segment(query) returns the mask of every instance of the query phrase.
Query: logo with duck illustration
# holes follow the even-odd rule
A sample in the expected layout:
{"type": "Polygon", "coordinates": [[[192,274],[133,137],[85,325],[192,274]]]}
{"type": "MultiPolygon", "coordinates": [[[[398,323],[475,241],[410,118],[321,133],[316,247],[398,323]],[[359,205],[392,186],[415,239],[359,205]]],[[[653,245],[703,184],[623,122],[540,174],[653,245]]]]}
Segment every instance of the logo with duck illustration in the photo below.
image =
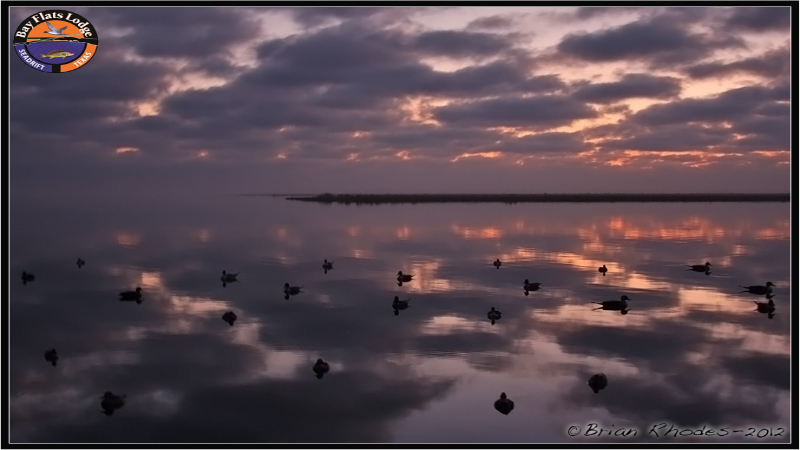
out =
{"type": "Polygon", "coordinates": [[[63,73],[75,70],[84,66],[97,54],[98,36],[96,30],[88,20],[79,14],[64,10],[51,10],[38,12],[24,19],[17,28],[13,40],[14,51],[27,66],[40,71],[51,73],[63,73]]]}

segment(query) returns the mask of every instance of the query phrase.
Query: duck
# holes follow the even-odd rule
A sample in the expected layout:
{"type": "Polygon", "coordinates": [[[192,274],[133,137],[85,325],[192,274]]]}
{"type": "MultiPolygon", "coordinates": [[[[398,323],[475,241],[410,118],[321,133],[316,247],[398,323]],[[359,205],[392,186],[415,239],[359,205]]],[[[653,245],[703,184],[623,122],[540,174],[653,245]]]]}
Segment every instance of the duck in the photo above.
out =
{"type": "Polygon", "coordinates": [[[300,293],[303,286],[290,286],[288,282],[284,284],[284,292],[287,296],[290,295],[296,295],[300,293]]]}
{"type": "Polygon", "coordinates": [[[121,300],[137,300],[137,301],[141,300],[142,295],[141,293],[142,289],[138,286],[135,290],[131,291],[127,291],[121,292],[119,293],[120,299],[121,300]]]}
{"type": "Polygon", "coordinates": [[[232,283],[238,281],[237,277],[239,273],[231,274],[233,273],[227,273],[224,269],[222,272],[221,280],[224,288],[226,283],[232,283]]]}
{"type": "Polygon", "coordinates": [[[591,387],[594,393],[599,393],[599,391],[603,389],[607,386],[608,382],[606,375],[602,373],[597,374],[593,375],[589,379],[587,384],[591,387]]]}
{"type": "Polygon", "coordinates": [[[754,302],[757,307],[756,311],[760,313],[767,314],[771,320],[774,315],[775,305],[772,299],[768,295],[768,302],[754,302]]]}
{"type": "Polygon", "coordinates": [[[55,348],[52,348],[44,353],[44,357],[46,361],[50,362],[53,366],[57,366],[58,356],[57,352],[55,348]]]}
{"type": "Polygon", "coordinates": [[[35,278],[35,276],[31,273],[27,273],[25,270],[24,272],[23,270],[21,278],[24,285],[25,284],[34,280],[35,278]]]}
{"type": "Polygon", "coordinates": [[[237,320],[237,318],[236,314],[232,311],[228,311],[222,315],[222,319],[227,322],[231,326],[233,326],[235,321],[237,320]]]}
{"type": "Polygon", "coordinates": [[[398,274],[397,279],[399,283],[405,282],[412,281],[412,279],[413,275],[411,275],[403,274],[402,271],[399,271],[398,274]]]}
{"type": "Polygon", "coordinates": [[[116,409],[122,408],[123,405],[124,407],[126,395],[116,395],[109,391],[106,391],[102,397],[101,407],[106,415],[111,416],[116,409]]]}
{"type": "Polygon", "coordinates": [[[78,268],[81,268],[84,264],[85,266],[85,261],[83,260],[79,257],[76,263],[78,268]]]}
{"type": "Polygon", "coordinates": [[[686,266],[690,268],[686,270],[689,270],[697,272],[705,272],[707,276],[710,272],[710,267],[712,266],[710,262],[707,262],[703,265],[688,265],[686,266]]]}
{"type": "Polygon", "coordinates": [[[327,261],[327,259],[325,259],[322,266],[325,271],[332,270],[333,268],[333,261],[327,261]]]}
{"type": "Polygon", "coordinates": [[[776,285],[768,281],[765,286],[756,285],[752,286],[738,286],[746,289],[740,292],[747,292],[752,294],[761,295],[768,295],[772,293],[772,287],[776,285]]]}
{"type": "Polygon", "coordinates": [[[529,291],[535,291],[539,290],[541,283],[530,283],[528,279],[525,279],[523,286],[526,296],[529,291]]]}
{"type": "Polygon", "coordinates": [[[611,300],[600,302],[591,302],[593,303],[603,305],[600,307],[595,309],[627,311],[627,301],[630,300],[626,295],[622,295],[620,300],[611,300]]]}
{"type": "Polygon", "coordinates": [[[502,264],[500,260],[498,259],[492,264],[498,269],[500,268],[502,264]]]}
{"type": "Polygon", "coordinates": [[[513,410],[514,406],[514,402],[508,398],[505,392],[502,392],[499,399],[495,401],[494,405],[495,409],[505,415],[507,415],[513,410]]]}
{"type": "Polygon", "coordinates": [[[313,371],[315,372],[318,379],[322,379],[323,376],[328,372],[330,368],[328,363],[319,358],[313,367],[313,371]]]}
{"type": "Polygon", "coordinates": [[[487,314],[487,317],[491,320],[491,324],[494,325],[496,321],[500,319],[502,315],[502,313],[498,310],[497,310],[493,307],[492,306],[490,310],[487,314]]]}
{"type": "Polygon", "coordinates": [[[607,270],[605,263],[602,267],[598,268],[598,271],[604,275],[602,276],[605,276],[608,269],[607,270]]]}

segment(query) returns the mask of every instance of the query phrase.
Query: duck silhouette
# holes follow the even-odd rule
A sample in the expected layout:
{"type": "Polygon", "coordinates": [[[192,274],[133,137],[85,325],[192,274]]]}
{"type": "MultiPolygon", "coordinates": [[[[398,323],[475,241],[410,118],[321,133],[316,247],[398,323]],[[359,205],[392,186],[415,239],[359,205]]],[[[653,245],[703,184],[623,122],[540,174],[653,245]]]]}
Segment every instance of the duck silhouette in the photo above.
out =
{"type": "Polygon", "coordinates": [[[492,264],[497,268],[495,269],[499,269],[500,268],[502,264],[500,260],[498,259],[492,264]]]}
{"type": "Polygon", "coordinates": [[[491,325],[495,325],[496,321],[502,318],[502,313],[498,310],[497,310],[493,307],[492,306],[490,310],[487,314],[487,316],[491,321],[491,325]]]}
{"type": "Polygon", "coordinates": [[[240,272],[234,273],[228,273],[224,270],[223,269],[221,279],[223,288],[227,286],[225,285],[228,283],[238,282],[237,277],[239,273],[240,272]]]}
{"type": "Polygon", "coordinates": [[[392,305],[394,312],[395,315],[399,315],[399,311],[407,309],[409,306],[410,299],[404,300],[400,300],[398,296],[395,296],[392,305]]]}
{"type": "Polygon", "coordinates": [[[505,392],[502,392],[499,399],[495,401],[494,406],[496,410],[505,415],[507,415],[513,410],[514,406],[514,402],[508,398],[505,392]]]}
{"type": "Polygon", "coordinates": [[[776,285],[768,281],[765,286],[756,285],[752,286],[738,286],[746,289],[740,292],[741,293],[747,292],[752,294],[761,295],[768,295],[772,293],[772,287],[776,285]]]}
{"type": "Polygon", "coordinates": [[[77,266],[80,269],[84,264],[85,266],[85,261],[83,260],[79,257],[76,262],[77,266]]]}
{"type": "Polygon", "coordinates": [[[587,383],[592,389],[595,393],[599,393],[599,391],[603,389],[607,386],[608,382],[606,375],[602,373],[600,373],[591,376],[587,383]]]}
{"type": "Polygon", "coordinates": [[[324,271],[326,274],[328,270],[332,270],[333,268],[333,261],[330,261],[330,262],[326,259],[325,259],[322,266],[324,270],[324,271]]]}
{"type": "Polygon", "coordinates": [[[35,279],[35,277],[32,273],[28,273],[24,271],[23,270],[21,278],[24,286],[26,283],[31,282],[35,279]]]}
{"type": "Polygon", "coordinates": [[[325,374],[328,373],[330,368],[328,363],[323,361],[320,357],[314,365],[312,369],[315,373],[318,379],[322,379],[325,374]]]}
{"type": "Polygon", "coordinates": [[[222,315],[222,319],[226,322],[231,326],[233,326],[235,321],[237,320],[237,316],[236,315],[233,311],[228,311],[222,315]]]}
{"type": "Polygon", "coordinates": [[[302,290],[303,286],[290,286],[288,282],[284,284],[284,289],[285,299],[287,299],[288,300],[290,296],[296,295],[302,292],[302,290]]]}
{"type": "Polygon", "coordinates": [[[687,265],[688,268],[687,271],[703,272],[707,275],[711,274],[710,269],[711,265],[712,266],[710,262],[706,262],[705,264],[701,265],[687,265]]]}
{"type": "Polygon", "coordinates": [[[135,290],[131,291],[125,291],[119,293],[120,301],[135,301],[140,304],[142,300],[142,292],[141,294],[142,289],[138,286],[135,290]]]}
{"type": "Polygon", "coordinates": [[[55,348],[52,348],[44,353],[44,356],[45,360],[49,362],[55,367],[59,358],[57,352],[55,348]]]}
{"type": "Polygon", "coordinates": [[[608,269],[607,270],[605,263],[602,267],[598,268],[598,271],[604,275],[602,276],[605,276],[608,269]]]}
{"type": "Polygon", "coordinates": [[[115,410],[124,407],[126,395],[116,395],[109,391],[106,391],[102,397],[101,403],[101,407],[103,411],[107,416],[111,416],[115,410]]]}
{"type": "Polygon", "coordinates": [[[403,274],[402,271],[399,271],[397,276],[398,286],[402,286],[402,283],[412,281],[412,279],[414,275],[411,275],[403,274]]]}
{"type": "Polygon", "coordinates": [[[541,283],[530,283],[528,279],[525,279],[523,286],[525,296],[526,295],[527,296],[529,292],[536,291],[540,289],[540,287],[541,283]]]}
{"type": "Polygon", "coordinates": [[[767,296],[768,302],[754,302],[757,307],[756,311],[763,314],[768,314],[768,318],[771,319],[774,317],[775,305],[773,301],[771,296],[767,296]]]}
{"type": "Polygon", "coordinates": [[[591,303],[602,305],[599,307],[593,309],[595,310],[618,310],[624,315],[629,312],[627,301],[630,300],[626,295],[622,295],[620,300],[611,300],[600,302],[593,302],[591,303]]]}

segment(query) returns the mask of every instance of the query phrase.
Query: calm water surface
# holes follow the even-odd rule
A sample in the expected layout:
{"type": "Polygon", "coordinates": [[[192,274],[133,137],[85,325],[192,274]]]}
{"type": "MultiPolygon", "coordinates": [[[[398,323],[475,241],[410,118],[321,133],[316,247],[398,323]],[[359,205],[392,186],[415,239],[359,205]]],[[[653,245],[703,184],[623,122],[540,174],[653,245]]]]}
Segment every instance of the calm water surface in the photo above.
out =
{"type": "Polygon", "coordinates": [[[11,442],[540,442],[677,440],[647,433],[655,424],[668,423],[681,428],[729,429],[725,442],[790,441],[790,204],[456,204],[349,206],[291,202],[279,198],[220,196],[186,201],[11,203],[10,410],[11,442]],[[762,284],[774,282],[775,316],[757,313],[755,302],[766,298],[739,292],[738,285],[762,284]],[[110,416],[102,414],[99,397],[106,391],[127,395],[125,405],[110,416]],[[616,299],[630,296],[630,312],[594,311],[594,302],[616,299]],[[588,423],[609,429],[634,428],[638,436],[585,436],[588,423]],[[746,437],[746,427],[784,429],[783,436],[761,439],[746,437]],[[606,373],[609,385],[596,395],[586,383],[591,374],[606,373]],[[118,301],[118,291],[143,287],[143,303],[118,301]],[[507,416],[493,408],[502,391],[516,404],[507,416]],[[330,363],[330,372],[318,380],[311,368],[319,357],[330,363]],[[686,271],[684,264],[713,263],[710,275],[686,271]],[[221,270],[240,273],[238,282],[222,287],[221,270]],[[285,300],[282,286],[302,284],[304,292],[285,300]],[[393,296],[411,299],[409,308],[394,314],[393,296]],[[42,355],[53,346],[61,357],[54,368],[42,355]],[[526,278],[543,286],[526,296],[521,287],[526,278]],[[504,315],[494,326],[485,315],[494,306],[504,315]],[[413,281],[397,286],[397,271],[415,275],[413,281]],[[239,317],[232,327],[220,318],[230,309],[239,317]],[[21,271],[33,272],[37,279],[23,286],[21,271]],[[322,259],[334,260],[334,270],[323,272],[322,259]],[[577,438],[566,434],[572,425],[582,427],[577,438]],[[609,268],[606,277],[596,271],[603,263],[609,268]],[[491,264],[497,257],[504,263],[498,271],[491,264]]]}

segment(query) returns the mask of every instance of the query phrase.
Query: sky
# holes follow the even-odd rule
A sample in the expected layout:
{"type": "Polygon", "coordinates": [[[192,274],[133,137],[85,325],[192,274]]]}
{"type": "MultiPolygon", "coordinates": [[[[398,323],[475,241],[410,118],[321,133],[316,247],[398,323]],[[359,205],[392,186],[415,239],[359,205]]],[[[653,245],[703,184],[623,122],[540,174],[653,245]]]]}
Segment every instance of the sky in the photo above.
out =
{"type": "MultiPolygon", "coordinates": [[[[790,191],[790,7],[253,7],[73,7],[96,28],[100,45],[86,67],[59,75],[37,72],[9,52],[10,171],[11,195],[102,194],[163,195],[167,194],[373,192],[379,193],[786,192],[790,191]]],[[[9,34],[18,24],[43,8],[11,7],[9,34]]]]}

